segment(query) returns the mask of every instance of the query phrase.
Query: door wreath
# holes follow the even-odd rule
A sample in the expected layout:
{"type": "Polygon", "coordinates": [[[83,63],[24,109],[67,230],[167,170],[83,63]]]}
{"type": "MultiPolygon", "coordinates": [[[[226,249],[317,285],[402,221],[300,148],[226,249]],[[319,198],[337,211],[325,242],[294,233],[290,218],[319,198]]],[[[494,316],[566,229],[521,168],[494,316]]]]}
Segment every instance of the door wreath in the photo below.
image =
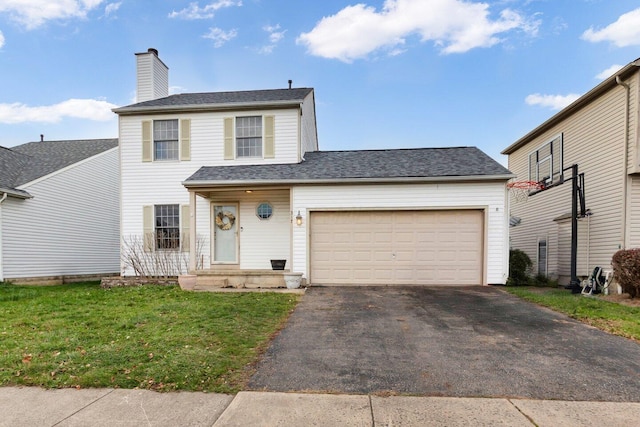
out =
{"type": "Polygon", "coordinates": [[[232,212],[228,211],[220,211],[216,216],[215,221],[218,228],[222,230],[230,230],[233,226],[235,222],[236,217],[232,212]]]}

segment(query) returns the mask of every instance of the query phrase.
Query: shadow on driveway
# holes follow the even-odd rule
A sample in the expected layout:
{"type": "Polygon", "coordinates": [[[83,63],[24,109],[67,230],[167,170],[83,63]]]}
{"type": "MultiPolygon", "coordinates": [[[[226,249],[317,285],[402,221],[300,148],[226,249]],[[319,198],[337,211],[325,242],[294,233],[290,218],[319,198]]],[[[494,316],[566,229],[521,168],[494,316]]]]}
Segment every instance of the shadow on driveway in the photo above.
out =
{"type": "Polygon", "coordinates": [[[313,287],[308,290],[285,328],[273,342],[249,383],[252,389],[274,391],[311,391],[353,393],[390,393],[442,396],[516,397],[538,399],[640,401],[640,345],[630,340],[607,334],[554,312],[523,301],[499,289],[491,287],[454,288],[390,287],[313,287]]]}

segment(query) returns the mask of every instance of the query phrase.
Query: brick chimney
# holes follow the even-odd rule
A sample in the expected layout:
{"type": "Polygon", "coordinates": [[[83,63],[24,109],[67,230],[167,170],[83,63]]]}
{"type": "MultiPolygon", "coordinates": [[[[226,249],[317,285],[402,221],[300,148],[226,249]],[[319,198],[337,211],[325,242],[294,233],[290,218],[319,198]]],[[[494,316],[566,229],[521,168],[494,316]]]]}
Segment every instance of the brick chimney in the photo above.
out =
{"type": "Polygon", "coordinates": [[[147,52],[140,53],[136,53],[137,79],[137,83],[136,102],[142,102],[164,97],[168,96],[168,67],[159,59],[157,50],[153,48],[149,48],[147,52]]]}

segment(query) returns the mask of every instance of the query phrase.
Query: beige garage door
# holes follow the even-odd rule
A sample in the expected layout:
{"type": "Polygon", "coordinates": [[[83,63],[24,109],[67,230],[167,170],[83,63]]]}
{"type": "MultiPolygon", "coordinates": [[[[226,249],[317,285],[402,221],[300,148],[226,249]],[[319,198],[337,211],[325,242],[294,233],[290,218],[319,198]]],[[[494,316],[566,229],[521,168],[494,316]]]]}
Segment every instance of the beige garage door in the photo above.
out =
{"type": "Polygon", "coordinates": [[[379,284],[400,285],[405,284],[428,285],[482,285],[483,249],[483,230],[484,216],[481,210],[449,210],[445,211],[358,211],[312,212],[310,219],[311,240],[310,245],[310,279],[313,284],[358,285],[379,284]]]}

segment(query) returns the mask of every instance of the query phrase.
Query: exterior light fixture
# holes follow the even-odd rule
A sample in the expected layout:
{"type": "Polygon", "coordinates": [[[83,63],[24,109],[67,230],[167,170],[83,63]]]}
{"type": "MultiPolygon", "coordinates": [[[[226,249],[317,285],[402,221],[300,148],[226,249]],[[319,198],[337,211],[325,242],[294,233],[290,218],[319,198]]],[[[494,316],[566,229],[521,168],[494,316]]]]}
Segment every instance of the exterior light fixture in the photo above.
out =
{"type": "Polygon", "coordinates": [[[253,190],[245,190],[245,193],[249,194],[253,192],[253,190]]]}
{"type": "Polygon", "coordinates": [[[299,226],[303,225],[302,224],[302,217],[300,211],[301,210],[299,210],[295,218],[296,218],[296,224],[299,226]]]}

